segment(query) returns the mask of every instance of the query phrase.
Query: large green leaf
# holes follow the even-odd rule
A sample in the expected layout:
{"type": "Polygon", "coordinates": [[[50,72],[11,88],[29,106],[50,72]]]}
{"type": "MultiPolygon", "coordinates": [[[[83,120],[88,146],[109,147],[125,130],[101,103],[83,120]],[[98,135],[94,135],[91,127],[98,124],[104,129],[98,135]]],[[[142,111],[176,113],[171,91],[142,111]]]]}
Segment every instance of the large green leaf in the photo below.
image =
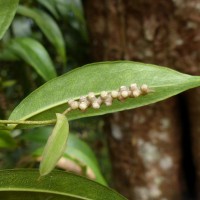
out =
{"type": "Polygon", "coordinates": [[[29,38],[17,38],[12,40],[8,47],[11,50],[19,57],[24,60],[34,68],[43,79],[47,81],[55,77],[56,77],[56,73],[51,58],[50,58],[48,53],[46,50],[40,43],[33,39],[29,38]]]}
{"type": "Polygon", "coordinates": [[[18,1],[20,0],[1,0],[0,3],[0,39],[1,39],[8,28],[10,24],[11,23],[16,11],[18,5],[18,1]]]}
{"type": "Polygon", "coordinates": [[[66,119],[65,115],[57,113],[56,115],[57,119],[57,121],[52,133],[48,139],[47,143],[45,146],[42,156],[42,160],[40,164],[40,172],[41,176],[47,175],[47,174],[51,172],[56,165],[58,161],[61,157],[63,154],[66,147],[67,140],[69,131],[69,126],[67,118],[66,119]]]}
{"type": "Polygon", "coordinates": [[[108,188],[97,183],[82,177],[72,174],[64,172],[59,171],[55,171],[45,177],[39,178],[38,170],[2,170],[0,173],[0,198],[6,200],[11,200],[15,199],[24,200],[52,199],[61,200],[77,200],[75,199],[82,200],[80,199],[87,200],[100,200],[104,199],[113,200],[124,200],[126,199],[119,194],[109,188],[108,188]]]}
{"type": "MultiPolygon", "coordinates": [[[[100,94],[101,91],[109,91],[117,89],[123,85],[128,86],[132,83],[137,83],[138,85],[147,84],[152,91],[155,91],[143,96],[136,98],[130,98],[123,102],[115,100],[112,105],[108,107],[103,105],[100,109],[93,109],[91,108],[84,112],[77,110],[72,111],[67,114],[69,120],[85,117],[105,114],[134,108],[157,102],[177,94],[181,92],[200,85],[200,77],[187,75],[164,67],[159,67],[154,65],[128,61],[117,61],[115,62],[101,62],[87,65],[81,68],[78,68],[70,72],[48,82],[33,92],[16,107],[9,118],[11,120],[43,120],[54,119],[57,112],[62,113],[67,107],[67,101],[70,99],[78,99],[82,96],[86,95],[90,92],[94,92],[96,94],[100,94]]],[[[19,127],[25,127],[24,125],[19,127]]]]}
{"type": "Polygon", "coordinates": [[[17,13],[32,18],[40,28],[48,39],[55,47],[58,53],[58,54],[64,63],[66,62],[66,58],[65,43],[61,32],[58,26],[54,20],[53,18],[43,11],[42,11],[38,9],[28,8],[24,6],[19,6],[17,10],[17,13]]]}

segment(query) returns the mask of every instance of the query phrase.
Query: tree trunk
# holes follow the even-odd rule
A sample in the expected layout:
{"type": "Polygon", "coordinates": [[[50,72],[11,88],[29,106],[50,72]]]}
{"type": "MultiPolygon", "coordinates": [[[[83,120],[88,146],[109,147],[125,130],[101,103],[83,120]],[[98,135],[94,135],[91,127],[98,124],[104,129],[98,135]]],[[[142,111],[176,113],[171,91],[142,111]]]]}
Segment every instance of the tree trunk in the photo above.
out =
{"type": "Polygon", "coordinates": [[[180,199],[180,139],[178,134],[180,133],[179,122],[178,110],[176,106],[177,104],[175,99],[171,98],[170,100],[149,106],[144,107],[128,112],[129,111],[113,114],[110,118],[109,125],[111,125],[109,137],[109,141],[112,158],[116,188],[122,193],[130,199],[180,199]]]}
{"type": "MultiPolygon", "coordinates": [[[[197,67],[199,62],[200,45],[199,40],[200,16],[199,14],[200,0],[170,0],[166,1],[154,0],[103,0],[99,1],[85,0],[84,3],[87,22],[90,35],[92,56],[95,61],[125,59],[168,66],[189,73],[198,73],[197,67]]],[[[181,127],[179,103],[176,96],[165,101],[152,105],[136,109],[130,111],[126,111],[110,115],[108,120],[105,120],[107,129],[115,182],[116,188],[129,199],[138,199],[142,200],[155,199],[164,199],[175,200],[182,199],[183,181],[181,177],[182,173],[181,127]]],[[[198,138],[200,130],[200,125],[194,116],[198,119],[200,118],[200,105],[197,91],[194,90],[185,94],[188,103],[193,139],[193,143],[195,162],[197,168],[198,182],[200,178],[200,152],[200,147],[198,138]]]]}

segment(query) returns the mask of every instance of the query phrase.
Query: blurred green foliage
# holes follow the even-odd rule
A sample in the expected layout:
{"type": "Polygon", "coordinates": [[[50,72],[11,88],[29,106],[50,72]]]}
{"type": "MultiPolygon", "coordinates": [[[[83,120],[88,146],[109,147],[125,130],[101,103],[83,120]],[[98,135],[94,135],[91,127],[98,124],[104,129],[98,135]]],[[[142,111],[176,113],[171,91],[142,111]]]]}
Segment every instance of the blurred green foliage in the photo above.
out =
{"type": "MultiPolygon", "coordinates": [[[[31,63],[27,62],[28,58],[24,59],[22,55],[21,57],[15,48],[13,52],[11,41],[15,40],[15,45],[19,46],[16,40],[18,38],[30,38],[40,43],[45,49],[52,60],[55,70],[58,75],[62,74],[74,68],[82,65],[88,62],[88,41],[87,32],[82,5],[79,0],[61,0],[41,1],[30,0],[26,1],[20,1],[20,6],[17,11],[17,13],[9,29],[3,38],[0,43],[0,76],[1,82],[10,81],[16,81],[11,87],[3,88],[0,83],[0,105],[6,98],[6,104],[4,103],[0,108],[0,118],[7,118],[10,112],[22,99],[39,86],[44,83],[44,81],[35,70],[29,67],[33,61],[31,63]],[[59,55],[56,49],[59,42],[58,37],[62,36],[64,41],[64,50],[61,50],[59,55]],[[43,26],[48,22],[41,22],[42,16],[45,21],[48,17],[51,21],[50,25],[43,26]],[[32,10],[33,14],[27,14],[27,10],[32,10]],[[55,32],[55,26],[59,29],[55,32]],[[62,35],[57,35],[53,33],[60,33],[62,35]],[[64,51],[66,55],[62,55],[64,51]],[[67,58],[67,64],[65,61],[67,58]]],[[[29,54],[28,46],[26,50],[31,59],[31,51],[29,54]]],[[[35,60],[36,63],[37,58],[35,60]]]]}
{"type": "MultiPolygon", "coordinates": [[[[82,5],[80,0],[50,0],[46,1],[40,0],[21,0],[19,9],[10,27],[0,42],[0,119],[6,119],[17,104],[31,92],[37,88],[45,82],[40,73],[38,72],[37,67],[41,67],[46,61],[38,49],[35,51],[31,42],[26,42],[26,50],[23,43],[26,40],[36,42],[46,51],[50,58],[55,71],[59,75],[69,71],[74,68],[81,66],[89,62],[88,48],[89,44],[86,25],[82,5]]],[[[45,145],[41,138],[44,134],[49,135],[49,128],[37,128],[30,130],[16,130],[12,132],[4,131],[0,130],[0,168],[38,167],[38,157],[34,157],[34,152],[45,145]],[[31,135],[33,132],[35,136],[40,136],[37,142],[35,138],[25,137],[31,135]]],[[[85,119],[75,121],[71,123],[71,132],[75,133],[76,137],[81,139],[91,146],[92,150],[96,154],[101,168],[106,179],[110,182],[110,164],[106,144],[106,140],[103,133],[103,126],[101,118],[95,118],[91,120],[85,119]]]]}

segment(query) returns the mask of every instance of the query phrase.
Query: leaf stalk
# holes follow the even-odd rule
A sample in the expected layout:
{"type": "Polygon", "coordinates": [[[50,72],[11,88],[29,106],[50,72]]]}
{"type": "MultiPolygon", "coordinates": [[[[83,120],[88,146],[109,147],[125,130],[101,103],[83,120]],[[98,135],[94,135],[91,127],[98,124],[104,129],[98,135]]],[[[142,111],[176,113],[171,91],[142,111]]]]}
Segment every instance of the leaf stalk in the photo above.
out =
{"type": "Polygon", "coordinates": [[[37,121],[31,121],[15,120],[0,120],[0,124],[17,124],[32,125],[48,125],[55,124],[56,122],[56,121],[54,118],[53,120],[49,120],[37,121]]]}

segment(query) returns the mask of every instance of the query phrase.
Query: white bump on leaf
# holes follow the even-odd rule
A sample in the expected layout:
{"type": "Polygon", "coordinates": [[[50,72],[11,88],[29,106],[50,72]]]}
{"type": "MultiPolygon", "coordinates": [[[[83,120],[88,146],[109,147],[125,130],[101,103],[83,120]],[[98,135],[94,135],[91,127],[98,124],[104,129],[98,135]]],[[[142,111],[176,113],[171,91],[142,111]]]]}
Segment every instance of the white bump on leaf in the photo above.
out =
{"type": "Polygon", "coordinates": [[[118,95],[118,100],[122,102],[126,101],[125,100],[125,98],[124,98],[120,95],[119,97],[118,95]]]}
{"type": "Polygon", "coordinates": [[[132,92],[132,96],[135,97],[139,97],[141,93],[140,90],[136,90],[132,92]]]}
{"type": "Polygon", "coordinates": [[[112,104],[112,98],[109,98],[104,101],[104,102],[106,106],[111,106],[112,104]]]}
{"type": "Polygon", "coordinates": [[[69,100],[68,103],[71,108],[71,109],[75,109],[79,108],[80,110],[84,111],[89,107],[91,107],[98,110],[103,102],[106,106],[111,106],[113,102],[114,99],[118,99],[119,101],[124,102],[127,98],[131,97],[134,98],[138,97],[143,94],[144,95],[150,92],[150,91],[149,87],[145,84],[141,85],[140,89],[135,82],[128,87],[126,86],[120,86],[119,90],[114,90],[110,92],[106,91],[102,91],[99,96],[100,97],[95,96],[95,93],[93,92],[89,92],[87,96],[83,96],[79,98],[79,101],[69,100]]]}
{"type": "Polygon", "coordinates": [[[86,96],[81,96],[79,99],[80,102],[86,101],[87,100],[86,96]]]}
{"type": "Polygon", "coordinates": [[[73,110],[78,108],[79,107],[79,103],[77,101],[73,101],[70,106],[73,110]]]}
{"type": "Polygon", "coordinates": [[[149,92],[149,89],[147,85],[145,84],[143,84],[140,89],[141,89],[141,92],[146,94],[147,93],[149,92]]]}
{"type": "Polygon", "coordinates": [[[123,90],[122,92],[121,90],[121,95],[123,98],[127,98],[129,95],[129,91],[127,90],[123,90]]]}
{"type": "Polygon", "coordinates": [[[119,96],[119,92],[115,90],[111,91],[111,97],[113,98],[117,98],[119,96]]]}
{"type": "Polygon", "coordinates": [[[108,96],[108,92],[104,91],[103,90],[100,94],[100,96],[102,99],[106,99],[108,96]]]}
{"type": "Polygon", "coordinates": [[[73,100],[69,100],[68,102],[69,108],[70,106],[72,110],[73,108],[73,110],[78,108],[79,104],[77,101],[73,100]]]}
{"type": "Polygon", "coordinates": [[[82,96],[82,97],[80,97],[80,99],[79,99],[79,103],[81,103],[79,104],[79,108],[82,110],[80,107],[83,107],[83,110],[86,104],[86,107],[88,107],[90,103],[90,102],[88,101],[86,96],[82,96]],[[82,105],[80,106],[80,105],[82,105]]]}
{"type": "Polygon", "coordinates": [[[92,92],[88,93],[88,97],[87,95],[88,100],[94,101],[96,98],[95,94],[92,92]]]}
{"type": "Polygon", "coordinates": [[[86,102],[81,102],[79,105],[79,109],[83,111],[85,111],[86,110],[88,106],[86,102]]]}
{"type": "Polygon", "coordinates": [[[129,88],[130,88],[131,92],[132,91],[139,89],[137,88],[137,84],[133,83],[135,84],[131,84],[129,88]]]}
{"type": "Polygon", "coordinates": [[[94,109],[99,109],[100,108],[100,104],[98,102],[94,102],[93,101],[92,106],[94,109]]]}
{"type": "Polygon", "coordinates": [[[103,101],[99,96],[96,100],[100,106],[103,102],[103,101]]]}
{"type": "Polygon", "coordinates": [[[127,87],[125,86],[120,86],[120,91],[125,90],[127,90],[127,87]]]}

